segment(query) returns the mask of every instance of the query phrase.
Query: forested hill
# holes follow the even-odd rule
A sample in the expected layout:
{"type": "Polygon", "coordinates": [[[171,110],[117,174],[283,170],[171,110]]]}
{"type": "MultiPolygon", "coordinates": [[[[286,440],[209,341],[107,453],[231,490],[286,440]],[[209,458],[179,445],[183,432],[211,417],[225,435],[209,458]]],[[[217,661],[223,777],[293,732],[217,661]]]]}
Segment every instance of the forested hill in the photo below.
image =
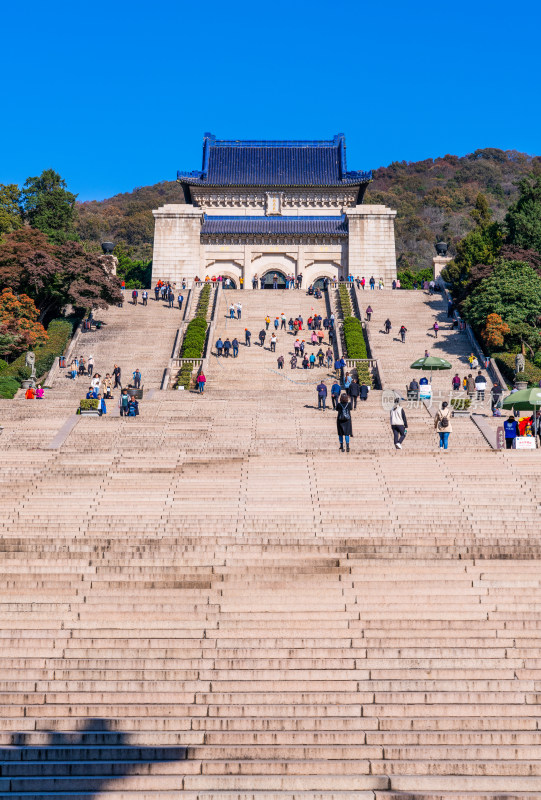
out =
{"type": "MultiPolygon", "coordinates": [[[[450,253],[454,252],[454,245],[474,225],[469,215],[479,191],[486,194],[496,220],[502,220],[507,209],[517,196],[516,184],[521,177],[532,172],[541,173],[541,157],[534,157],[518,152],[487,148],[462,157],[450,155],[418,162],[394,162],[388,166],[376,169],[365,198],[365,203],[381,203],[397,210],[396,233],[397,258],[402,267],[422,268],[430,265],[436,239],[445,238],[450,244],[450,253]]],[[[77,230],[84,241],[94,243],[110,238],[117,243],[123,242],[133,250],[133,258],[151,258],[154,222],[151,210],[165,203],[182,203],[182,193],[176,181],[165,181],[101,201],[92,201],[78,204],[77,230]]]]}

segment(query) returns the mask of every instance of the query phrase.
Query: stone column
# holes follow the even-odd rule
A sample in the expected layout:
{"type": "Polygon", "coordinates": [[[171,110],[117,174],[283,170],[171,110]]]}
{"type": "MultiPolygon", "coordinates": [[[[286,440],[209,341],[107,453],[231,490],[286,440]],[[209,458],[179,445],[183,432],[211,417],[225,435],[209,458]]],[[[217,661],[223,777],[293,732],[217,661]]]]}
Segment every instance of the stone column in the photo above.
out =
{"type": "Polygon", "coordinates": [[[452,259],[452,257],[446,256],[433,256],[433,277],[434,281],[437,281],[442,271],[452,259]]]}
{"type": "Polygon", "coordinates": [[[394,226],[396,211],[384,206],[370,205],[362,205],[352,208],[346,208],[345,212],[347,216],[349,232],[348,239],[348,274],[355,277],[364,275],[367,282],[372,274],[377,281],[381,277],[388,288],[396,276],[396,260],[394,226]]]}
{"type": "Polygon", "coordinates": [[[179,284],[184,277],[190,282],[198,273],[200,278],[205,277],[200,275],[201,263],[200,238],[203,210],[190,205],[176,204],[170,204],[153,211],[155,226],[152,273],[152,280],[153,286],[158,279],[179,284]]]}

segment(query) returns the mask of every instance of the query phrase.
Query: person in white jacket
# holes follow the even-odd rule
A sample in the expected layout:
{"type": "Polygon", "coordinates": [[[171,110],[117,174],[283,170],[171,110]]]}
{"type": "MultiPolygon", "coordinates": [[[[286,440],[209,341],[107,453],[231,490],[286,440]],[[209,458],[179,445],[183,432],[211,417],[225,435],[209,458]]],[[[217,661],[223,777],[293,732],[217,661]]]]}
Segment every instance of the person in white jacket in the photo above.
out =
{"type": "Polygon", "coordinates": [[[395,398],[394,406],[390,413],[390,421],[392,432],[393,430],[394,444],[396,449],[402,449],[402,442],[403,442],[407,432],[407,420],[405,412],[400,403],[400,398],[395,398]]]}

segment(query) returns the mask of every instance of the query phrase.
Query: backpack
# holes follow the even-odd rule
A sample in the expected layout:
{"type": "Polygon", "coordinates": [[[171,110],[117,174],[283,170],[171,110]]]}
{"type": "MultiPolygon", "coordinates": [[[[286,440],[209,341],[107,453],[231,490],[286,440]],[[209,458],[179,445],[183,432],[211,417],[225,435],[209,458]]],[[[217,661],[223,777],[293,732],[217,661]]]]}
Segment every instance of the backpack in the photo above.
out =
{"type": "Polygon", "coordinates": [[[442,417],[440,420],[440,427],[445,428],[447,428],[449,425],[449,420],[447,414],[446,416],[442,416],[442,417]]]}
{"type": "Polygon", "coordinates": [[[338,422],[348,422],[351,418],[349,409],[347,405],[340,404],[338,416],[338,422]]]}

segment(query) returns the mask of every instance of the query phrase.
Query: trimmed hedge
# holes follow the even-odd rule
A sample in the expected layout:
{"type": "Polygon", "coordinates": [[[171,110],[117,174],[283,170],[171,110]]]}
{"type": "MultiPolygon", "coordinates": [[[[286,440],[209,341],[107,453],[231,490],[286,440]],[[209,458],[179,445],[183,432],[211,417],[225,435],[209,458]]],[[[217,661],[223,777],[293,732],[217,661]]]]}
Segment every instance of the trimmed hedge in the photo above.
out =
{"type": "Polygon", "coordinates": [[[466,411],[470,409],[471,403],[471,399],[464,397],[462,398],[453,398],[450,400],[450,404],[453,409],[459,411],[466,411]]]}
{"type": "Polygon", "coordinates": [[[0,359],[0,373],[2,373],[4,369],[5,369],[9,366],[8,363],[9,362],[4,361],[6,360],[0,359]]]}
{"type": "Polygon", "coordinates": [[[95,398],[86,398],[80,400],[80,410],[98,410],[99,406],[99,399],[95,398]]]}
{"type": "Polygon", "coordinates": [[[210,284],[205,284],[202,289],[199,296],[195,314],[195,318],[206,319],[207,314],[210,300],[211,286],[210,284]]]}
{"type": "MultiPolygon", "coordinates": [[[[38,380],[50,370],[54,363],[56,357],[62,354],[71,338],[73,331],[73,326],[71,322],[65,319],[57,319],[51,321],[47,329],[48,339],[47,343],[41,347],[35,348],[35,369],[38,380]]],[[[0,396],[4,398],[13,398],[22,381],[30,377],[30,369],[25,365],[26,353],[23,353],[0,372],[2,379],[10,379],[10,383],[3,383],[0,389],[0,396]],[[14,380],[17,384],[17,389],[12,392],[14,380]]]]}
{"type": "Polygon", "coordinates": [[[189,364],[184,364],[179,371],[175,383],[174,387],[176,390],[179,386],[183,386],[185,390],[189,390],[191,386],[191,379],[193,367],[189,364]]]}
{"type": "Polygon", "coordinates": [[[338,289],[339,293],[339,297],[342,313],[344,318],[353,315],[353,311],[351,303],[349,288],[341,284],[338,289]]]}
{"type": "Polygon", "coordinates": [[[0,398],[5,399],[12,399],[20,387],[20,382],[11,376],[7,378],[2,376],[0,379],[0,398]]]}
{"type": "MultiPolygon", "coordinates": [[[[504,377],[512,384],[515,382],[515,354],[509,353],[499,353],[494,355],[495,360],[504,377]]],[[[533,387],[538,386],[541,379],[541,368],[538,367],[529,360],[525,358],[525,368],[524,372],[520,374],[519,380],[527,381],[529,386],[533,387]]]]}
{"type": "Polygon", "coordinates": [[[351,316],[345,316],[343,323],[343,327],[346,349],[348,358],[364,359],[368,358],[362,325],[360,321],[355,317],[351,316]]]}

